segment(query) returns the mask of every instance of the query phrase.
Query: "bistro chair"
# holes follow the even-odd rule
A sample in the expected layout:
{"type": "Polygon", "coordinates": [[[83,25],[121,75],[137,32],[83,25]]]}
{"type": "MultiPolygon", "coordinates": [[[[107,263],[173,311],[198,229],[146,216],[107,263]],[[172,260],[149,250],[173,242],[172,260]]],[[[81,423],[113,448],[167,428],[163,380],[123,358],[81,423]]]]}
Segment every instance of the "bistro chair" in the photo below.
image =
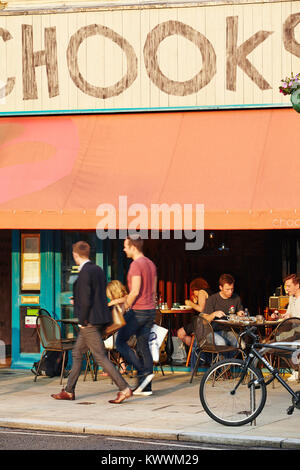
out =
{"type": "MultiPolygon", "coordinates": [[[[108,358],[120,372],[120,370],[123,364],[125,364],[126,370],[123,374],[127,374],[127,366],[125,362],[122,358],[119,352],[117,351],[115,343],[116,343],[116,339],[117,333],[114,333],[106,338],[104,341],[104,346],[106,350],[108,358]]],[[[98,366],[92,358],[92,361],[94,365],[94,369],[95,379],[93,380],[97,380],[97,376],[98,366]]],[[[135,336],[131,337],[128,343],[131,348],[134,343],[135,346],[136,341],[135,336]]],[[[129,372],[131,379],[133,376],[133,367],[131,367],[131,371],[129,372]]]]}
{"type": "Polygon", "coordinates": [[[87,376],[87,373],[90,372],[91,376],[93,381],[97,381],[98,369],[98,365],[95,361],[93,356],[90,350],[88,350],[85,354],[86,365],[84,375],[83,381],[85,381],[87,376]]]}
{"type": "Polygon", "coordinates": [[[194,375],[197,374],[201,353],[203,352],[212,353],[212,364],[219,361],[221,356],[227,353],[235,353],[234,357],[236,357],[241,351],[240,347],[236,347],[227,345],[221,346],[215,344],[214,332],[212,327],[210,323],[204,318],[199,314],[194,320],[194,334],[196,343],[199,350],[198,356],[190,379],[190,383],[192,383],[194,375]]]}
{"type": "Polygon", "coordinates": [[[43,348],[44,348],[39,362],[34,380],[36,382],[42,360],[47,351],[53,351],[62,352],[63,356],[61,373],[60,380],[61,385],[65,368],[65,360],[67,351],[69,351],[73,349],[75,343],[75,339],[63,339],[61,333],[61,329],[58,323],[51,316],[47,315],[39,315],[36,322],[38,335],[43,348]]]}
{"type": "MultiPolygon", "coordinates": [[[[292,317],[284,320],[278,325],[265,342],[267,343],[284,342],[289,342],[300,341],[300,318],[296,317],[292,317]]],[[[285,368],[289,370],[293,369],[298,370],[298,383],[300,380],[300,363],[296,364],[292,362],[290,352],[284,353],[286,352],[273,349],[275,350],[266,350],[266,353],[270,355],[270,362],[276,367],[280,370],[280,366],[283,362],[287,367],[285,368]]]]}
{"type": "MultiPolygon", "coordinates": [[[[115,339],[116,335],[114,334],[107,337],[104,341],[104,346],[106,350],[109,360],[120,370],[122,362],[120,355],[115,347],[115,339]]],[[[98,365],[94,359],[92,353],[88,350],[86,357],[86,365],[84,377],[85,382],[88,369],[91,373],[92,377],[94,381],[97,381],[98,371],[98,365]]]]}
{"type": "MultiPolygon", "coordinates": [[[[85,372],[84,377],[84,382],[86,379],[87,373],[90,372],[93,380],[96,381],[97,379],[97,366],[95,363],[91,352],[88,349],[88,351],[84,353],[86,364],[85,372]]],[[[63,319],[58,319],[57,321],[62,323],[64,326],[67,325],[71,325],[76,335],[76,337],[69,340],[74,342],[76,342],[76,338],[80,330],[79,327],[78,323],[78,319],[74,318],[65,318],[63,319]]],[[[42,309],[40,309],[41,314],[51,315],[46,310],[42,309]]]]}

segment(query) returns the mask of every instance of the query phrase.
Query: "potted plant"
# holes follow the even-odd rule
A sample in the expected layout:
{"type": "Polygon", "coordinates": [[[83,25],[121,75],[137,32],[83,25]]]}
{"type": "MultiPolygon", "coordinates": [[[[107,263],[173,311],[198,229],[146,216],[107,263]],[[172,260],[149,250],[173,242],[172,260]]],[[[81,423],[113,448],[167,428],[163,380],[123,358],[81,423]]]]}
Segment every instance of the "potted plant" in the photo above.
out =
{"type": "Polygon", "coordinates": [[[290,98],[293,107],[296,111],[300,113],[300,73],[298,73],[295,77],[292,72],[291,77],[287,77],[285,80],[281,80],[282,84],[279,88],[280,92],[284,94],[285,95],[291,95],[290,98]]]}

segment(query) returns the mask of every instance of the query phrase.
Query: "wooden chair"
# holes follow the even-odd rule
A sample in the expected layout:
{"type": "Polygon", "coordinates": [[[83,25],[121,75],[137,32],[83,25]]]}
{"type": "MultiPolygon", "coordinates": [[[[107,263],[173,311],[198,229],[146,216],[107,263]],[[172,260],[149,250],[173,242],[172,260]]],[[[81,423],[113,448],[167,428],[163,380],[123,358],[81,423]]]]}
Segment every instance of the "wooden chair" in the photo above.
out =
{"type": "Polygon", "coordinates": [[[201,353],[204,352],[211,353],[213,357],[212,364],[219,361],[221,356],[227,353],[235,353],[235,356],[242,351],[239,347],[225,345],[223,346],[219,346],[215,344],[214,332],[212,327],[210,323],[204,318],[199,314],[194,320],[194,332],[195,338],[199,352],[193,371],[191,376],[190,383],[192,383],[193,378],[197,371],[199,365],[201,353]]]}
{"type": "Polygon", "coordinates": [[[51,316],[47,315],[39,315],[37,318],[37,331],[41,344],[44,349],[42,353],[41,358],[38,365],[34,381],[36,381],[39,374],[39,371],[42,360],[47,351],[53,351],[62,352],[63,356],[61,372],[60,380],[60,384],[62,384],[63,374],[64,374],[65,366],[66,353],[73,349],[75,343],[75,339],[63,339],[61,333],[61,329],[58,323],[51,316]]]}

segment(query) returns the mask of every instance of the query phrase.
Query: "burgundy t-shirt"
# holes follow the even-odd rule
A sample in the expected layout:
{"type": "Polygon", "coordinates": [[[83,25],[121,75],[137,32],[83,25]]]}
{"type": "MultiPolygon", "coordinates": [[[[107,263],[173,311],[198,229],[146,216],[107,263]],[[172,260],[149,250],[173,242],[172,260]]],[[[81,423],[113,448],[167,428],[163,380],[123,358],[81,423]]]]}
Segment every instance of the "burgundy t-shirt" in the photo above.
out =
{"type": "Polygon", "coordinates": [[[154,291],[155,287],[156,267],[154,263],[147,257],[143,256],[133,261],[130,266],[127,277],[128,284],[129,290],[131,290],[132,276],[141,276],[141,284],[140,291],[135,301],[131,307],[135,310],[149,310],[155,308],[154,291]]]}

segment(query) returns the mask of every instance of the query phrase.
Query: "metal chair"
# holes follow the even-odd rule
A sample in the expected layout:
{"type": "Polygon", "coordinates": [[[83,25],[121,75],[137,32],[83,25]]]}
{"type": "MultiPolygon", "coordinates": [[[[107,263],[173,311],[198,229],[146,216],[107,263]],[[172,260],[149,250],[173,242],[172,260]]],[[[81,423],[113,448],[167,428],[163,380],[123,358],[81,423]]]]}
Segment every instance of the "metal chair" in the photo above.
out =
{"type": "MultiPolygon", "coordinates": [[[[292,317],[284,320],[280,323],[267,339],[266,343],[283,342],[289,342],[300,341],[300,318],[296,317],[292,317]]],[[[269,351],[270,356],[270,360],[273,365],[279,369],[281,361],[283,361],[289,370],[293,369],[298,370],[298,383],[300,380],[300,363],[296,364],[292,362],[290,353],[283,354],[285,352],[274,349],[269,351]]]]}
{"type": "Polygon", "coordinates": [[[196,344],[200,351],[197,358],[194,369],[193,369],[190,381],[191,384],[196,373],[199,365],[201,353],[204,352],[211,353],[213,357],[212,364],[220,360],[220,356],[226,353],[236,353],[235,356],[241,352],[241,348],[227,345],[221,346],[216,345],[215,342],[214,332],[212,326],[203,316],[199,315],[194,319],[194,332],[196,344]]]}
{"type": "MultiPolygon", "coordinates": [[[[104,345],[107,352],[107,355],[110,361],[120,370],[122,363],[120,353],[116,350],[115,345],[115,334],[112,334],[104,340],[104,345]]],[[[89,350],[86,354],[86,366],[84,376],[84,382],[86,379],[87,373],[89,370],[91,374],[94,381],[97,381],[98,373],[98,364],[96,363],[92,354],[89,350]]]]}
{"type": "Polygon", "coordinates": [[[39,315],[37,318],[37,331],[41,344],[44,349],[41,356],[36,373],[34,380],[36,382],[42,360],[47,351],[53,351],[62,352],[63,356],[61,373],[60,380],[60,384],[62,384],[63,375],[65,368],[65,360],[67,351],[69,351],[73,349],[75,343],[75,339],[63,339],[61,333],[61,329],[58,323],[51,316],[47,315],[39,315]]]}
{"type": "Polygon", "coordinates": [[[98,369],[98,365],[95,361],[93,356],[90,350],[88,350],[85,354],[86,365],[85,370],[83,381],[85,381],[87,376],[87,373],[90,372],[93,381],[97,381],[98,369]]]}

